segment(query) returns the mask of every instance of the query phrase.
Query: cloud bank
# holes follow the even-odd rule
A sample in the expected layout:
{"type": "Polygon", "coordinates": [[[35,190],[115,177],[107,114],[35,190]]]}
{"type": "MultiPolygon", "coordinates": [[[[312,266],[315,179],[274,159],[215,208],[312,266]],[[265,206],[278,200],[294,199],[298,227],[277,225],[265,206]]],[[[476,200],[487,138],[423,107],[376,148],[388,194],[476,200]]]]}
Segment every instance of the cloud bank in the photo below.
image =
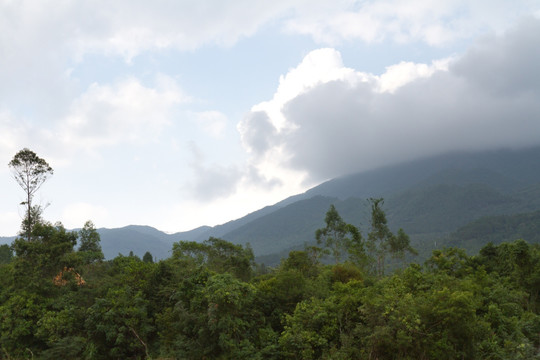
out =
{"type": "MultiPolygon", "coordinates": [[[[17,150],[28,145],[58,170],[49,190],[56,203],[48,210],[68,209],[51,217],[68,218],[73,211],[110,222],[141,216],[143,210],[125,199],[138,192],[145,202],[144,216],[155,216],[154,221],[165,224],[161,214],[170,214],[165,228],[172,229],[191,223],[225,221],[293,194],[329,177],[456,148],[487,148],[495,146],[524,146],[537,140],[538,57],[538,24],[535,19],[505,35],[500,35],[523,14],[540,14],[538,1],[511,2],[506,0],[478,1],[324,0],[277,0],[268,2],[203,0],[192,2],[122,0],[0,1],[0,162],[6,164],[17,150]],[[254,106],[236,128],[230,124],[238,121],[247,109],[232,89],[238,85],[231,76],[213,79],[199,60],[205,55],[212,61],[229,51],[231,65],[241,77],[243,66],[254,66],[248,74],[284,72],[273,65],[275,57],[295,58],[316,47],[328,47],[308,53],[300,64],[283,75],[273,97],[254,106]],[[471,39],[488,32],[498,35],[481,39],[469,52],[458,58],[422,63],[401,62],[387,68],[385,74],[370,74],[345,66],[338,49],[343,45],[344,55],[358,44],[367,52],[371,46],[396,51],[437,48],[448,54],[467,45],[471,39]],[[267,62],[247,64],[244,54],[258,41],[268,54],[267,62]],[[223,79],[229,83],[216,86],[214,91],[200,91],[223,79]],[[97,187],[96,174],[107,174],[107,180],[97,187]],[[287,41],[307,47],[291,51],[287,41]]],[[[0,168],[3,190],[13,186],[6,166],[0,168]]],[[[254,94],[267,89],[262,78],[251,79],[254,94]]],[[[5,205],[20,202],[10,189],[2,194],[5,205]]],[[[13,218],[9,205],[0,209],[3,219],[13,218]]]]}
{"type": "Polygon", "coordinates": [[[480,150],[504,147],[521,147],[540,144],[540,46],[537,36],[540,32],[540,19],[529,19],[503,35],[482,38],[461,57],[425,64],[401,63],[388,68],[386,73],[379,76],[358,72],[343,66],[339,52],[332,49],[323,49],[312,52],[300,65],[283,78],[273,99],[255,106],[239,126],[246,149],[251,150],[253,166],[268,178],[273,175],[264,169],[279,167],[298,172],[305,182],[314,183],[345,174],[435,154],[460,150],[480,150]]]}

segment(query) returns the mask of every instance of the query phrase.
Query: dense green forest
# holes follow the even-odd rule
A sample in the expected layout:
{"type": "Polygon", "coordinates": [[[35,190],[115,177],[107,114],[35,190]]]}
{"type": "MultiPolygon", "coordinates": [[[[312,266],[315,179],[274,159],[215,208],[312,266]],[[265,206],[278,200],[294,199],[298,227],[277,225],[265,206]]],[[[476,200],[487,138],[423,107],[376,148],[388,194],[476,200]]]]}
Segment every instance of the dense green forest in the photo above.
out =
{"type": "Polygon", "coordinates": [[[154,263],[149,253],[142,257],[120,255],[109,261],[103,261],[97,232],[90,221],[80,232],[66,231],[61,224],[36,223],[28,237],[21,236],[9,247],[5,245],[0,248],[0,327],[1,357],[7,359],[392,359],[529,359],[538,357],[540,341],[540,249],[521,240],[482,247],[478,255],[470,256],[458,248],[439,249],[422,265],[413,263],[391,273],[384,273],[384,257],[399,258],[412,250],[404,233],[390,233],[380,203],[372,202],[372,220],[369,233],[363,236],[352,225],[344,223],[333,206],[327,213],[324,227],[317,232],[318,245],[292,252],[274,269],[254,264],[252,249],[216,238],[201,242],[179,242],[174,244],[171,258],[154,263]]]}

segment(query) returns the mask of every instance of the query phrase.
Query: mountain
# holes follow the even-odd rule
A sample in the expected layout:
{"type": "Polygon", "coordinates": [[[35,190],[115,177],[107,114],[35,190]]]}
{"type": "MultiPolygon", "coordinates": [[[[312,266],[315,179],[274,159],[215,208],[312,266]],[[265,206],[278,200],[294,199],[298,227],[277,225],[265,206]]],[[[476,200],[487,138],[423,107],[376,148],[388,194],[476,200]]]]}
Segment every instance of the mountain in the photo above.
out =
{"type": "Polygon", "coordinates": [[[132,251],[134,255],[142,257],[146,251],[150,251],[153,256],[158,259],[166,258],[170,256],[170,251],[174,241],[170,240],[170,236],[156,229],[146,226],[135,226],[131,225],[126,227],[114,229],[108,229],[104,228],[98,229],[101,239],[101,246],[106,259],[110,259],[120,254],[127,255],[132,251]]]}
{"type": "Polygon", "coordinates": [[[343,199],[350,197],[364,198],[381,196],[402,191],[414,186],[420,187],[442,183],[458,185],[463,185],[473,183],[483,183],[504,192],[518,189],[539,182],[540,176],[540,147],[518,150],[504,150],[477,152],[460,152],[430,157],[373,170],[349,175],[328,181],[307,191],[303,196],[307,198],[317,195],[331,196],[343,199]]]}
{"type": "MultiPolygon", "coordinates": [[[[521,150],[503,150],[484,152],[447,154],[333,179],[285,201],[274,207],[271,212],[219,236],[229,241],[242,244],[250,243],[256,255],[261,256],[284,252],[284,250],[302,247],[304,243],[313,241],[315,230],[324,225],[324,217],[329,205],[333,203],[345,221],[358,225],[365,234],[368,230],[369,208],[366,199],[373,197],[385,197],[384,209],[387,213],[390,227],[395,231],[401,226],[411,237],[413,245],[428,255],[446,236],[472,221],[488,216],[516,214],[540,209],[540,147],[521,150]]],[[[212,229],[207,234],[212,235],[212,229]]]]}
{"type": "Polygon", "coordinates": [[[268,206],[247,215],[239,219],[227,222],[227,223],[213,227],[205,227],[205,230],[197,233],[187,232],[178,233],[176,234],[190,241],[203,241],[212,236],[215,237],[220,237],[252,222],[260,218],[270,214],[276,210],[284,206],[280,203],[270,206],[268,206]]]}
{"type": "Polygon", "coordinates": [[[12,241],[17,237],[0,237],[0,245],[7,244],[8,244],[8,245],[12,243],[12,241]]]}
{"type": "Polygon", "coordinates": [[[534,243],[540,243],[540,210],[535,212],[485,217],[476,220],[460,228],[446,239],[445,244],[447,246],[466,248],[474,252],[478,251],[486,244],[490,242],[497,245],[505,241],[512,241],[518,239],[525,239],[529,242],[534,243]]]}
{"type": "MultiPolygon", "coordinates": [[[[496,227],[480,237],[470,238],[467,226],[480,226],[474,222],[480,219],[508,219],[503,217],[540,211],[540,147],[517,150],[504,150],[445,154],[345,176],[327,181],[301,194],[296,195],[235,220],[213,227],[204,226],[190,231],[168,234],[147,226],[129,226],[117,229],[99,229],[103,251],[108,260],[121,253],[126,255],[131,251],[140,257],[149,250],[155,258],[160,259],[170,256],[173,243],[181,240],[202,241],[214,236],[239,244],[250,244],[259,260],[263,259],[267,264],[274,263],[291,250],[301,248],[307,243],[313,242],[315,230],[324,226],[324,217],[330,205],[334,204],[344,220],[358,226],[365,235],[369,230],[369,205],[367,199],[381,197],[385,199],[383,208],[387,214],[389,225],[393,232],[402,227],[410,236],[412,243],[425,258],[435,247],[448,244],[470,244],[473,250],[490,239],[494,239],[497,235],[513,237],[520,233],[505,232],[496,227]]],[[[539,240],[530,232],[523,232],[524,240],[535,241],[539,240]]],[[[10,243],[14,238],[0,238],[0,243],[10,243]]]]}

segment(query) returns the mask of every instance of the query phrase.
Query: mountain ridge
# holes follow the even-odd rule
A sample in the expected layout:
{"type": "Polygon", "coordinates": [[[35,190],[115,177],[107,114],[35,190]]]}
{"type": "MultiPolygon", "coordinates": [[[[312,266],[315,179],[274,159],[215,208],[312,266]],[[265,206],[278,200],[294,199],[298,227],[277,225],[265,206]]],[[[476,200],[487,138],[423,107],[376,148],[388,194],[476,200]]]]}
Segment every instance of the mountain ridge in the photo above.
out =
{"type": "MultiPolygon", "coordinates": [[[[324,225],[324,215],[332,202],[345,220],[358,226],[365,232],[367,228],[369,211],[367,199],[373,197],[384,197],[390,228],[402,227],[409,233],[414,244],[429,248],[428,243],[441,243],[440,238],[481,217],[513,214],[540,210],[540,146],[518,150],[496,150],[480,152],[459,152],[429,157],[359,173],[351,174],[327,181],[304,192],[292,196],[231,221],[213,227],[203,226],[187,231],[167,234],[149,226],[133,225],[112,229],[98,228],[102,241],[102,245],[106,258],[112,258],[120,253],[126,254],[132,251],[140,257],[148,250],[158,259],[170,256],[173,243],[179,241],[203,241],[212,236],[241,244],[250,243],[257,256],[269,255],[300,247],[307,242],[313,241],[315,229],[324,225]]],[[[14,238],[0,238],[0,244],[14,238]]]]}

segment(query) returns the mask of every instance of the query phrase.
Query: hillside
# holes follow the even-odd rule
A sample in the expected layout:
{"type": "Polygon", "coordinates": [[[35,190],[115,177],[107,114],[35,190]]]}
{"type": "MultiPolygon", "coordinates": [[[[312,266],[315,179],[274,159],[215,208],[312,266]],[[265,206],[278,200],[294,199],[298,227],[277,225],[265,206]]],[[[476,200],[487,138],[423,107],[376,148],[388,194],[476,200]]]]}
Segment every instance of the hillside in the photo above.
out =
{"type": "Polygon", "coordinates": [[[474,220],[488,216],[516,214],[540,209],[540,168],[537,163],[540,158],[540,148],[519,151],[495,151],[479,153],[459,153],[430,158],[331,180],[304,193],[282,202],[289,205],[277,208],[274,212],[220,236],[227,240],[242,244],[250,243],[256,254],[262,256],[274,253],[286,254],[286,250],[301,247],[305,242],[314,241],[314,231],[323,224],[324,216],[330,204],[334,203],[344,220],[360,227],[363,232],[367,232],[368,216],[367,197],[384,197],[389,223],[394,230],[401,227],[410,235],[414,246],[427,255],[450,233],[474,220]]]}
{"type": "Polygon", "coordinates": [[[446,246],[459,247],[468,249],[474,254],[487,243],[491,242],[496,245],[506,241],[511,241],[519,239],[525,239],[530,243],[540,243],[540,211],[511,215],[505,215],[486,217],[481,218],[470,223],[460,228],[449,236],[444,243],[446,246]]]}
{"type": "Polygon", "coordinates": [[[478,152],[461,152],[429,157],[369,171],[353,174],[328,181],[307,191],[302,197],[307,198],[317,195],[336,197],[343,199],[350,197],[364,198],[379,197],[405,190],[414,186],[419,187],[438,184],[448,184],[463,185],[473,183],[482,183],[504,192],[516,190],[540,182],[540,169],[538,165],[540,157],[540,147],[518,150],[505,150],[478,152]]]}
{"type": "MultiPolygon", "coordinates": [[[[194,241],[203,241],[212,236],[240,244],[250,244],[258,258],[269,258],[278,259],[293,249],[302,248],[305,243],[314,242],[314,231],[324,225],[325,214],[331,203],[335,205],[340,214],[346,221],[359,227],[365,235],[368,230],[368,197],[385,197],[384,208],[387,214],[390,226],[394,231],[401,227],[411,236],[412,243],[424,256],[428,256],[434,248],[441,246],[450,233],[454,233],[453,243],[457,243],[456,236],[465,236],[459,229],[481,218],[533,212],[540,210],[540,147],[520,150],[504,150],[472,153],[466,152],[442,155],[346,176],[328,181],[301,194],[296,195],[235,220],[213,227],[204,226],[190,231],[168,234],[147,226],[129,226],[117,229],[99,229],[106,258],[111,259],[120,253],[127,254],[131,251],[140,257],[149,250],[156,259],[168,258],[173,243],[181,240],[194,241]]],[[[10,243],[13,238],[1,238],[0,243],[10,243]]],[[[482,245],[487,238],[482,237],[474,248],[482,245]]]]}
{"type": "Polygon", "coordinates": [[[5,244],[11,244],[11,242],[16,238],[14,237],[0,237],[0,245],[5,244]]]}

